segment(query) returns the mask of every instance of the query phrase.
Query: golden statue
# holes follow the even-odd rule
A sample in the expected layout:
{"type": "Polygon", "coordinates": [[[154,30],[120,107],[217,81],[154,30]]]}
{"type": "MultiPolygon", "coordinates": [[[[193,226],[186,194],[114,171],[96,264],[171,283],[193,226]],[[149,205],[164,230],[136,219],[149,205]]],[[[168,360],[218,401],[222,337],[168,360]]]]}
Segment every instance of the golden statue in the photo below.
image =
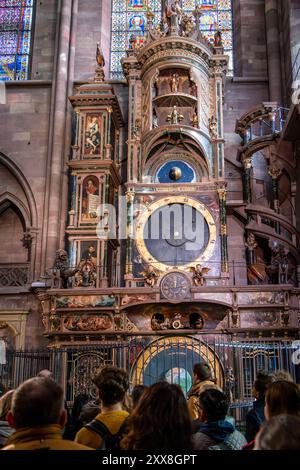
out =
{"type": "Polygon", "coordinates": [[[157,284],[157,281],[159,277],[155,269],[152,265],[148,265],[145,271],[144,271],[139,274],[142,274],[144,276],[145,282],[148,286],[153,287],[157,284]]]}
{"type": "Polygon", "coordinates": [[[172,112],[168,115],[166,120],[172,124],[179,124],[182,120],[183,122],[184,116],[180,114],[179,113],[177,109],[177,106],[173,106],[172,112]]]}
{"type": "Polygon", "coordinates": [[[170,79],[171,91],[172,93],[176,93],[178,92],[179,78],[178,74],[176,73],[175,72],[172,76],[171,81],[170,79]]]}
{"type": "Polygon", "coordinates": [[[198,128],[199,122],[197,114],[197,112],[195,111],[192,116],[191,118],[191,122],[190,120],[192,126],[196,128],[198,128]]]}
{"type": "Polygon", "coordinates": [[[204,267],[202,269],[201,264],[197,264],[195,267],[191,267],[190,270],[193,274],[192,279],[195,286],[203,286],[205,281],[204,275],[208,274],[208,273],[210,270],[210,268],[204,267]]]}

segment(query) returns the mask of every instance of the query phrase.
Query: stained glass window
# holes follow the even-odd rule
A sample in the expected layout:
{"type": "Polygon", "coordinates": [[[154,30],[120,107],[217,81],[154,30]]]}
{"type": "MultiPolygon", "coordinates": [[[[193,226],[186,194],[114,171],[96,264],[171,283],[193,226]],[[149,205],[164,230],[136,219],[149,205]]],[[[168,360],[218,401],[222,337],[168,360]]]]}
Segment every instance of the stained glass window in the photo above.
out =
{"type": "MultiPolygon", "coordinates": [[[[125,56],[125,52],[129,45],[129,38],[133,33],[141,43],[147,27],[146,14],[148,7],[155,15],[154,24],[159,24],[161,20],[161,0],[113,0],[112,25],[111,58],[110,66],[112,78],[122,78],[121,58],[125,56]]],[[[233,71],[233,53],[232,30],[232,0],[182,0],[182,8],[185,13],[192,13],[197,4],[202,7],[202,14],[200,22],[200,28],[202,33],[212,44],[214,40],[214,35],[217,30],[221,30],[225,53],[230,56],[229,69],[231,75],[233,71]]]]}
{"type": "Polygon", "coordinates": [[[225,54],[229,55],[229,74],[233,74],[233,50],[232,27],[232,0],[182,0],[182,6],[184,11],[191,12],[194,10],[196,5],[200,5],[202,8],[202,15],[200,21],[200,28],[202,33],[212,44],[214,40],[214,35],[217,30],[221,30],[225,54]]]}
{"type": "Polygon", "coordinates": [[[24,80],[28,79],[29,60],[31,39],[31,35],[33,12],[33,6],[34,0],[0,0],[0,80],[24,80]]]}
{"type": "Polygon", "coordinates": [[[157,25],[161,20],[161,0],[113,0],[112,25],[111,55],[110,68],[112,78],[123,78],[121,63],[121,58],[125,56],[125,52],[129,45],[129,39],[133,33],[139,42],[143,42],[147,26],[147,22],[146,15],[148,8],[154,13],[154,24],[157,25]]]}

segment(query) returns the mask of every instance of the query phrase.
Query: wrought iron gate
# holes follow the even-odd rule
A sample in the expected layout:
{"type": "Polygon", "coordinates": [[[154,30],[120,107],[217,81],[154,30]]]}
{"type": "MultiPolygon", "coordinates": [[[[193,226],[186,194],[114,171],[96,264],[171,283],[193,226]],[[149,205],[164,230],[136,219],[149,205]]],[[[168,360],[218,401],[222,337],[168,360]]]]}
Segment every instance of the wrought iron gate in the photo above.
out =
{"type": "Polygon", "coordinates": [[[298,364],[293,364],[292,357],[295,349],[290,341],[244,341],[228,342],[219,338],[204,339],[199,335],[194,337],[185,336],[159,337],[135,337],[125,342],[105,342],[94,345],[51,350],[35,351],[8,351],[6,355],[6,364],[0,365],[0,382],[10,388],[15,388],[26,379],[34,376],[42,369],[50,369],[53,373],[55,378],[64,387],[67,401],[71,406],[76,395],[83,393],[89,393],[93,395],[94,391],[91,379],[96,370],[106,365],[115,365],[126,369],[130,375],[131,388],[138,383],[144,383],[149,385],[159,380],[167,380],[171,382],[180,384],[185,393],[190,388],[192,377],[192,367],[195,362],[204,361],[209,363],[213,371],[217,383],[222,386],[231,399],[232,408],[238,421],[242,420],[243,411],[252,404],[252,385],[258,370],[262,369],[271,372],[281,369],[289,371],[294,378],[296,382],[300,382],[300,370],[298,364]]]}

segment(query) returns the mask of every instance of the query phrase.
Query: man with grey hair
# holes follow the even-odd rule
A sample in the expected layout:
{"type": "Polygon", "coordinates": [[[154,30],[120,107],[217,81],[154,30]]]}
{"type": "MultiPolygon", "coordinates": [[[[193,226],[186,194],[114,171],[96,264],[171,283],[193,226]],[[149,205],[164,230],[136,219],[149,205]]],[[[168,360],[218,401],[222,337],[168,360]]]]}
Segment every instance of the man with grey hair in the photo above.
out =
{"type": "Polygon", "coordinates": [[[11,410],[8,414],[7,419],[10,426],[16,429],[15,433],[8,439],[6,446],[1,450],[93,450],[88,447],[71,441],[63,440],[62,435],[62,430],[66,421],[66,412],[63,401],[63,391],[60,385],[50,378],[38,377],[27,380],[21,384],[14,393],[11,410]]]}

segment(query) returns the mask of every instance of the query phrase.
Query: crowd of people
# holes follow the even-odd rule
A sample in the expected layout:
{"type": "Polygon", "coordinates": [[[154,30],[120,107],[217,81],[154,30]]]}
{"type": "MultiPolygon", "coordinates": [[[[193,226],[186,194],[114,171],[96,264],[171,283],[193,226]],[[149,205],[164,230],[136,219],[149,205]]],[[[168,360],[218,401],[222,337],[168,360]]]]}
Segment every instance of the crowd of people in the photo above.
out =
{"type": "Polygon", "coordinates": [[[246,417],[246,430],[245,435],[236,429],[234,419],[228,414],[230,404],[226,395],[214,382],[211,369],[207,363],[194,364],[193,373],[193,385],[186,398],[182,390],[178,385],[160,381],[148,387],[141,385],[135,386],[129,396],[129,376],[124,370],[111,366],[104,367],[96,373],[93,382],[97,389],[97,398],[91,401],[88,395],[81,395],[76,398],[71,414],[68,415],[62,387],[56,383],[50,371],[41,371],[38,376],[25,381],[15,390],[8,391],[0,397],[0,449],[5,450],[135,450],[154,451],[251,450],[300,450],[300,390],[288,373],[283,370],[271,375],[263,371],[258,372],[253,385],[254,404],[246,417]]]}

